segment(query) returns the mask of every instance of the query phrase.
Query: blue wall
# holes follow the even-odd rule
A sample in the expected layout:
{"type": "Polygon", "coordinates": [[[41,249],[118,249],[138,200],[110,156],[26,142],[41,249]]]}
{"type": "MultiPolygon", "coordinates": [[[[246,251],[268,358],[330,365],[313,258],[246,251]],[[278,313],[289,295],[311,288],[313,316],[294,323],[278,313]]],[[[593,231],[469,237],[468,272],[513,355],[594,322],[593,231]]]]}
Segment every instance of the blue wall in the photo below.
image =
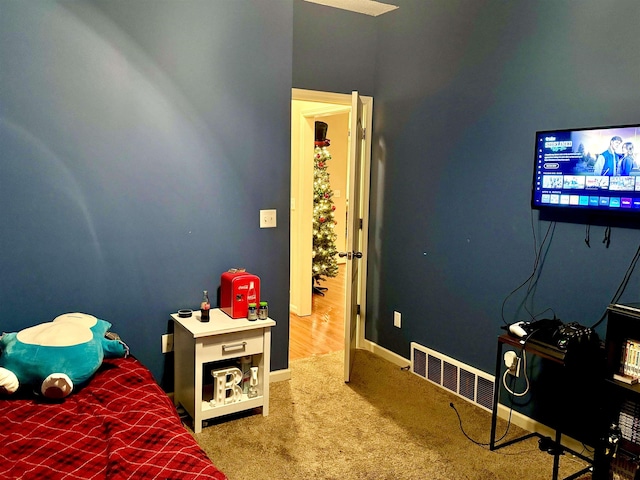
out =
{"type": "MultiPolygon", "coordinates": [[[[159,379],[166,372],[159,337],[169,329],[168,314],[179,308],[197,306],[202,289],[216,290],[222,270],[241,265],[261,276],[271,316],[279,322],[273,334],[273,368],[287,367],[288,333],[290,86],[344,93],[356,89],[375,98],[367,322],[366,337],[406,357],[414,340],[482,369],[492,372],[504,298],[532,273],[535,249],[532,229],[540,240],[550,224],[528,208],[535,130],[638,122],[640,65],[635,61],[640,41],[635,33],[640,6],[636,1],[456,1],[397,0],[400,10],[375,18],[293,0],[266,2],[244,0],[118,1],[69,2],[0,0],[0,252],[0,329],[12,331],[77,309],[110,321],[159,379]],[[258,229],[258,209],[278,208],[278,229],[258,229]],[[403,329],[392,328],[393,309],[403,313],[403,329]]],[[[585,225],[558,222],[554,229],[530,309],[536,314],[550,308],[563,320],[595,324],[614,294],[638,245],[638,230],[614,227],[609,249],[602,244],[603,226],[591,228],[591,249],[584,244],[585,225]]],[[[506,303],[504,321],[511,322],[524,316],[522,292],[506,303]]],[[[622,301],[638,301],[640,286],[634,274],[622,301]]]]}
{"type": "Polygon", "coordinates": [[[378,23],[370,16],[311,3],[301,0],[294,0],[293,85],[296,88],[351,94],[352,90],[358,90],[361,95],[373,95],[376,67],[378,23]]]}
{"type": "MultiPolygon", "coordinates": [[[[503,322],[502,306],[509,293],[529,277],[535,261],[534,232],[539,243],[550,225],[529,208],[535,130],[633,123],[640,123],[639,63],[635,60],[640,43],[637,35],[629,35],[640,15],[640,3],[628,1],[539,1],[462,1],[452,4],[420,1],[400,1],[400,10],[380,18],[375,94],[373,211],[371,279],[380,279],[379,290],[369,292],[371,319],[366,332],[372,339],[401,354],[409,354],[409,341],[417,341],[491,373],[493,369],[495,339],[503,322]],[[404,329],[392,328],[392,310],[403,312],[404,329]]],[[[614,228],[610,248],[603,246],[604,227],[591,227],[591,249],[585,243],[585,225],[558,222],[551,237],[536,287],[526,302],[531,312],[591,326],[597,322],[613,297],[640,242],[639,230],[614,228]]],[[[508,323],[529,317],[518,305],[526,297],[522,289],[505,304],[503,320],[508,323]]],[[[635,274],[621,300],[640,301],[640,287],[635,274]]]]}
{"type": "MultiPolygon", "coordinates": [[[[537,1],[463,0],[452,2],[421,0],[396,0],[399,9],[379,17],[359,17],[368,25],[332,33],[331,45],[347,49],[360,34],[375,41],[373,161],[371,185],[366,338],[408,358],[410,341],[415,341],[488,372],[493,372],[497,337],[503,324],[502,302],[533,272],[535,253],[533,231],[539,244],[550,224],[529,207],[533,160],[534,135],[537,130],[640,123],[640,64],[637,60],[640,38],[635,34],[640,4],[632,0],[537,1]],[[393,328],[393,310],[402,312],[403,329],[393,328]]],[[[639,230],[613,227],[610,248],[603,246],[604,226],[591,227],[591,249],[585,243],[585,224],[557,223],[549,240],[537,286],[525,302],[532,313],[593,325],[599,320],[613,297],[640,242],[639,230]]],[[[359,79],[346,58],[338,57],[314,66],[313,79],[298,75],[303,65],[294,60],[294,87],[346,92],[370,85],[366,71],[359,79]],[[352,84],[344,87],[344,75],[350,75],[352,84]]],[[[313,34],[294,25],[294,59],[304,58],[303,51],[315,51],[318,37],[332,19],[326,17],[313,34]]],[[[504,323],[529,318],[522,305],[526,293],[521,289],[504,304],[504,323]]],[[[620,301],[640,301],[640,287],[636,272],[620,301]]],[[[294,1],[294,17],[314,14],[304,1],[294,1]]],[[[355,13],[324,9],[339,25],[355,13]]]]}
{"type": "Polygon", "coordinates": [[[262,297],[270,302],[270,314],[278,323],[273,332],[273,369],[288,367],[290,127],[293,10],[291,1],[161,0],[32,1],[0,0],[0,253],[0,330],[11,332],[69,311],[84,311],[109,321],[159,380],[171,370],[160,351],[160,335],[170,330],[169,314],[180,308],[196,308],[205,288],[215,294],[222,271],[241,265],[262,278],[262,297]],[[259,230],[259,209],[278,209],[278,228],[259,230]]]}

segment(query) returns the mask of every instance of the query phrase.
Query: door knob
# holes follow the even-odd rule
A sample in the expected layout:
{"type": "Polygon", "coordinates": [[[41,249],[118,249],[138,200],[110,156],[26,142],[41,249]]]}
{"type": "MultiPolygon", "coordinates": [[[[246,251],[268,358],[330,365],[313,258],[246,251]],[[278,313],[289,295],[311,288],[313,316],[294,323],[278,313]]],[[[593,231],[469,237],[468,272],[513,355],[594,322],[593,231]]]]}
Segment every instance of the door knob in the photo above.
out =
{"type": "Polygon", "coordinates": [[[356,258],[362,258],[363,254],[360,252],[339,252],[338,255],[340,257],[346,257],[350,260],[355,257],[356,258]]]}

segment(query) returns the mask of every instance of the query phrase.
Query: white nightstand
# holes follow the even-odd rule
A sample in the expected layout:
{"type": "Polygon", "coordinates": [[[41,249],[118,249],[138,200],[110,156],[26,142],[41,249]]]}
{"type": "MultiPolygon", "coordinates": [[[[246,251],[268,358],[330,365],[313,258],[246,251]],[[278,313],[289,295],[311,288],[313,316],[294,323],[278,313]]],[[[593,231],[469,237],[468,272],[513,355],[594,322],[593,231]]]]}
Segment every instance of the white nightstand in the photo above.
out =
{"type": "Polygon", "coordinates": [[[211,309],[209,322],[199,322],[200,312],[194,311],[192,317],[180,318],[177,313],[170,315],[175,324],[174,335],[174,401],[176,405],[182,405],[192,418],[194,433],[200,433],[202,429],[202,421],[208,419],[262,406],[263,416],[268,416],[269,404],[269,384],[271,337],[271,327],[277,324],[272,319],[251,321],[244,319],[233,319],[218,309],[211,309]],[[213,378],[203,378],[203,372],[218,363],[224,367],[230,360],[249,355],[253,356],[253,365],[258,367],[258,396],[250,399],[244,393],[241,399],[232,403],[224,403],[213,405],[208,399],[203,398],[204,382],[210,382],[213,387],[213,378]]]}

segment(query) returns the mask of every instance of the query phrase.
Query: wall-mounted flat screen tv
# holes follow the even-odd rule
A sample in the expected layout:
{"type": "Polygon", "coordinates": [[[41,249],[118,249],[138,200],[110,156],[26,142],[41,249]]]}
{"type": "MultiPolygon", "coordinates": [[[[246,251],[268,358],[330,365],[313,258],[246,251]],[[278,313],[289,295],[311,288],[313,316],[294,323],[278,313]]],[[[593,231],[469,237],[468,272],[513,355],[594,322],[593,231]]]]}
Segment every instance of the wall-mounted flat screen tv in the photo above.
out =
{"type": "Polygon", "coordinates": [[[538,209],[592,212],[600,214],[617,213],[627,214],[632,213],[640,215],[640,125],[627,125],[623,126],[541,131],[536,133],[534,174],[532,193],[532,207],[538,209]]]}

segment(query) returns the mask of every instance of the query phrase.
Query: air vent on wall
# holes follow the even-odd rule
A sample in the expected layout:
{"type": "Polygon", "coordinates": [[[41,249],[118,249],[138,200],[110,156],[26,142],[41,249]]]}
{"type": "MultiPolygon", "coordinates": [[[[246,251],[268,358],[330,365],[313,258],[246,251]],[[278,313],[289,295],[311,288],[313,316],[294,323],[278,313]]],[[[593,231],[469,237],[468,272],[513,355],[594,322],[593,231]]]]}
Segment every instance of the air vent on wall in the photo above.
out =
{"type": "Polygon", "coordinates": [[[494,377],[488,374],[412,341],[411,346],[411,371],[415,374],[450,391],[490,412],[492,411],[494,390],[494,377]]]}

